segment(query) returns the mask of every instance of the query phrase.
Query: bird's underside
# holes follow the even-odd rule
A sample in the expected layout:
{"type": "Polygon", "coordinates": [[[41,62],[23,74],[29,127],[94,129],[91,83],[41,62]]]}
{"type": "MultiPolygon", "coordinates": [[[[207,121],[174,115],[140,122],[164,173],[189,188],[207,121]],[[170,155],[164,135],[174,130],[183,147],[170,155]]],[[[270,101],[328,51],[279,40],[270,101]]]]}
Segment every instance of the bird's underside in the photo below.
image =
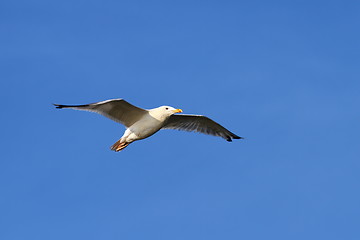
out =
{"type": "Polygon", "coordinates": [[[81,110],[99,113],[100,114],[122,124],[127,128],[123,136],[115,143],[111,146],[111,150],[118,152],[126,148],[131,143],[138,140],[146,138],[157,132],[159,129],[174,129],[188,131],[192,131],[206,134],[221,137],[230,142],[234,139],[243,139],[206,116],[198,115],[174,114],[177,113],[182,112],[182,110],[167,106],[163,106],[148,110],[137,107],[122,99],[114,99],[109,100],[85,105],[66,105],[54,104],[58,109],[67,108],[71,108],[77,110],[81,110]]]}

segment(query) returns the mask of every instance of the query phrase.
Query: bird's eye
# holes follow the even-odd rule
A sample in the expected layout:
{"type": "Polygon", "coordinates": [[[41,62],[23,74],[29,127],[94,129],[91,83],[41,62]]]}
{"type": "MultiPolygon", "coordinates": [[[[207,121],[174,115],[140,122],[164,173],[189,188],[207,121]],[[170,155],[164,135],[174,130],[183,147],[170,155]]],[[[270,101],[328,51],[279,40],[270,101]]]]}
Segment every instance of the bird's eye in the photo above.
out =
{"type": "Polygon", "coordinates": [[[167,106],[166,109],[167,110],[168,110],[167,106]]]}

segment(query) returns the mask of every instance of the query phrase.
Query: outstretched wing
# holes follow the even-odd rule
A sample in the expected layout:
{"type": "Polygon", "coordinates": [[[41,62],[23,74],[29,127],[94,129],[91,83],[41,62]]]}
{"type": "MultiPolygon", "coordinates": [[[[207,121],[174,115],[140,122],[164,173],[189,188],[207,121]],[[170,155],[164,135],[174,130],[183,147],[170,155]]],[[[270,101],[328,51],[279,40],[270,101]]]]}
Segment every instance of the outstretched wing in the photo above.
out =
{"type": "Polygon", "coordinates": [[[147,110],[137,107],[133,105],[122,99],[113,99],[109,100],[90,104],[82,105],[67,105],[53,104],[60,109],[65,108],[69,108],[77,110],[82,110],[86,111],[95,112],[105,116],[128,127],[132,125],[145,115],[147,112],[147,110]]]}
{"type": "Polygon", "coordinates": [[[197,115],[171,115],[168,120],[163,127],[165,129],[174,129],[188,131],[193,131],[202,133],[210,135],[222,137],[223,138],[230,142],[234,139],[240,139],[243,137],[240,137],[231,132],[219,124],[209,118],[205,116],[197,115]]]}

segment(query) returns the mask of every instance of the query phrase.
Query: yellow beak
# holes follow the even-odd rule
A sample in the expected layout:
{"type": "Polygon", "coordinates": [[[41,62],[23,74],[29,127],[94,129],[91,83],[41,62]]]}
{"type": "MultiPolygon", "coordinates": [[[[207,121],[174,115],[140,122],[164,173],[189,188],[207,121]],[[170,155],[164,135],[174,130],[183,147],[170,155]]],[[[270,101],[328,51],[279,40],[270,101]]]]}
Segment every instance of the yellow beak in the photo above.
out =
{"type": "Polygon", "coordinates": [[[175,113],[179,113],[183,112],[182,109],[176,109],[172,111],[175,113]]]}

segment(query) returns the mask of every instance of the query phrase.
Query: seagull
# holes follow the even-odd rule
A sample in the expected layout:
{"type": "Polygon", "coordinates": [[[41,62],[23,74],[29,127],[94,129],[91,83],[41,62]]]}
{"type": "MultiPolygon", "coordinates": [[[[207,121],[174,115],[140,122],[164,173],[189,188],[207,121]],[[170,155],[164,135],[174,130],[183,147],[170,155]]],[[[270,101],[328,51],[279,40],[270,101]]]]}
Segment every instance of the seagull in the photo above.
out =
{"type": "Polygon", "coordinates": [[[84,105],[70,105],[52,104],[59,109],[68,108],[77,110],[81,110],[93,112],[100,114],[124,125],[126,129],[122,137],[115,143],[111,146],[111,150],[118,152],[124,149],[132,142],[149,137],[161,129],[173,129],[198,132],[210,135],[221,137],[230,142],[234,139],[242,139],[219,124],[205,116],[199,115],[188,115],[182,114],[174,115],[177,113],[181,113],[182,109],[178,109],[168,106],[162,106],[148,110],[137,107],[122,99],[112,99],[108,100],[84,105]]]}

